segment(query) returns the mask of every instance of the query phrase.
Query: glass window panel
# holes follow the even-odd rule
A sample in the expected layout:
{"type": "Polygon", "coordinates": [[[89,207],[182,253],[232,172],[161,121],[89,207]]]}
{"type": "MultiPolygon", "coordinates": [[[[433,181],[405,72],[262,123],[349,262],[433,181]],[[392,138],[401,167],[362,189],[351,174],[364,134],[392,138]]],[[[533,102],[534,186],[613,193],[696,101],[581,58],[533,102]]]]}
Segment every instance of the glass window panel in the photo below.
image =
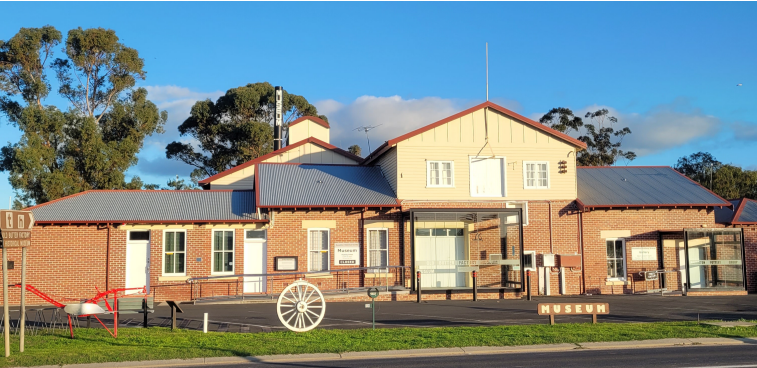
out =
{"type": "Polygon", "coordinates": [[[266,238],[266,231],[264,230],[249,230],[247,231],[246,232],[246,238],[249,239],[258,239],[265,240],[266,238]]]}
{"type": "Polygon", "coordinates": [[[533,254],[529,254],[524,254],[524,268],[533,268],[533,254]]]}
{"type": "Polygon", "coordinates": [[[129,240],[136,241],[149,241],[150,237],[150,235],[149,231],[130,231],[129,234],[129,240]]]}
{"type": "Polygon", "coordinates": [[[165,246],[165,250],[166,252],[170,252],[174,251],[174,241],[175,233],[173,232],[168,232],[166,233],[165,246]]]}
{"type": "Polygon", "coordinates": [[[214,233],[214,250],[219,251],[223,249],[223,233],[219,231],[215,232],[214,233]]]}
{"type": "Polygon", "coordinates": [[[433,229],[433,236],[446,236],[447,234],[447,229],[433,229]]]}
{"type": "Polygon", "coordinates": [[[166,254],[165,257],[165,273],[175,273],[174,268],[174,255],[170,254],[166,254]]]}
{"type": "Polygon", "coordinates": [[[321,264],[319,270],[328,270],[329,266],[329,254],[326,252],[321,252],[320,254],[321,264]]]}
{"type": "Polygon", "coordinates": [[[183,253],[179,253],[175,255],[177,260],[175,270],[176,273],[184,273],[185,271],[185,254],[183,253]]]}
{"type": "Polygon", "coordinates": [[[609,240],[605,243],[607,243],[607,258],[614,258],[615,254],[614,253],[614,242],[610,240],[609,240]]]}
{"type": "Polygon", "coordinates": [[[431,234],[431,229],[416,229],[416,236],[430,236],[431,234]]]}
{"type": "Polygon", "coordinates": [[[614,261],[612,260],[608,260],[607,263],[607,271],[608,277],[616,277],[615,270],[614,261]]]}
{"type": "Polygon", "coordinates": [[[224,242],[224,249],[227,250],[233,250],[233,231],[225,231],[224,234],[225,237],[224,242]]]}
{"type": "Polygon", "coordinates": [[[224,252],[224,270],[225,272],[229,272],[233,271],[233,252],[224,252]]]}
{"type": "Polygon", "coordinates": [[[623,241],[621,240],[616,240],[615,243],[615,258],[623,258],[623,241]]]}
{"type": "Polygon", "coordinates": [[[182,252],[186,251],[185,250],[185,233],[183,232],[176,232],[176,239],[178,242],[176,246],[176,250],[182,252]]]}
{"type": "Polygon", "coordinates": [[[214,252],[213,258],[214,256],[213,267],[213,272],[222,272],[222,252],[214,252]]]}
{"type": "Polygon", "coordinates": [[[454,229],[456,237],[457,236],[463,236],[463,229],[454,229]]]}

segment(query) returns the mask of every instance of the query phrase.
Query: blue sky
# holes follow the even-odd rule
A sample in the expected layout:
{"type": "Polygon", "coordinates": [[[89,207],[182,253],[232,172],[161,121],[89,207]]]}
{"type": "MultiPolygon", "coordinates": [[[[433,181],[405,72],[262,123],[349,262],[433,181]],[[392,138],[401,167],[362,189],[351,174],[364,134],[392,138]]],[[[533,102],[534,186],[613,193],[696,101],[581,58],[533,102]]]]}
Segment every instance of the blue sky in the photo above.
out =
{"type": "MultiPolygon", "coordinates": [[[[22,27],[39,27],[50,23],[64,33],[73,28],[113,28],[123,43],[138,50],[146,62],[147,79],[138,83],[150,90],[150,98],[170,113],[166,133],[149,138],[139,156],[139,163],[126,174],[139,176],[146,182],[164,184],[173,175],[187,176],[192,167],[165,159],[165,144],[180,139],[176,127],[185,119],[194,100],[217,97],[227,89],[264,80],[306,97],[331,119],[333,144],[343,147],[356,143],[366,148],[365,139],[351,129],[364,124],[385,124],[371,132],[373,149],[382,141],[427,124],[485,100],[484,42],[490,42],[490,99],[533,119],[559,105],[581,112],[607,106],[633,133],[625,143],[640,155],[633,165],[673,165],[678,157],[702,150],[712,152],[719,160],[755,169],[757,149],[757,32],[757,3],[432,3],[199,3],[3,3],[4,20],[0,25],[0,39],[9,39],[22,27]]],[[[20,133],[2,117],[0,121],[0,144],[17,141],[20,133]]],[[[5,173],[0,173],[0,208],[5,208],[12,191],[5,173]]]]}

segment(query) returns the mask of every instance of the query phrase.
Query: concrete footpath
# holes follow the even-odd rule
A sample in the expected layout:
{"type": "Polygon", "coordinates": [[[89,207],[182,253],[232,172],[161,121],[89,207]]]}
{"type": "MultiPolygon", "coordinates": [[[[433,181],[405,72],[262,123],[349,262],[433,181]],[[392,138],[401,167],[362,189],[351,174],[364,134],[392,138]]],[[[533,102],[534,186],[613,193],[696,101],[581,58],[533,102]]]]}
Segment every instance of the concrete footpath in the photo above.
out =
{"type": "Polygon", "coordinates": [[[412,358],[477,355],[565,352],[575,351],[598,350],[642,349],[659,348],[686,347],[728,345],[757,345],[757,337],[751,338],[714,338],[668,339],[616,342],[591,342],[576,344],[565,343],[560,344],[517,346],[445,348],[360,352],[310,354],[257,356],[243,357],[219,357],[205,358],[125,362],[120,362],[43,366],[42,368],[64,367],[77,368],[134,367],[181,367],[259,363],[293,363],[326,361],[412,358]]]}

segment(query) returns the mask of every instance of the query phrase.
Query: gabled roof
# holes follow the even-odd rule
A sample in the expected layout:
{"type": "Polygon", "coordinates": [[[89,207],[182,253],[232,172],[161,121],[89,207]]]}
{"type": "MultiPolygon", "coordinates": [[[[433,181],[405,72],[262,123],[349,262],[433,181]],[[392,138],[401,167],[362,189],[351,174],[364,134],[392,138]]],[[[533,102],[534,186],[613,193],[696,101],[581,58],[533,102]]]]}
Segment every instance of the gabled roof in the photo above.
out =
{"type": "Polygon", "coordinates": [[[757,224],[757,201],[747,198],[743,198],[741,199],[733,200],[729,201],[733,204],[733,208],[716,209],[715,212],[716,222],[723,224],[731,224],[735,225],[744,224],[757,224]]]}
{"type": "Polygon", "coordinates": [[[388,149],[400,142],[430,130],[481,109],[488,108],[515,119],[531,127],[550,135],[554,136],[582,149],[586,149],[587,145],[583,142],[564,133],[557,131],[542,124],[489,101],[488,101],[451,116],[420,128],[385,142],[364,159],[362,164],[367,164],[380,156],[388,149]]]}
{"type": "Polygon", "coordinates": [[[256,184],[259,207],[274,208],[340,207],[398,207],[395,194],[383,176],[379,167],[372,167],[349,165],[339,165],[276,163],[259,163],[256,168],[256,184]]]}
{"type": "Polygon", "coordinates": [[[362,157],[353,154],[316,138],[310,137],[295,143],[287,146],[239,165],[209,177],[198,182],[200,184],[208,184],[211,182],[226,176],[235,172],[262,162],[275,156],[301,146],[307,143],[311,143],[353,160],[357,163],[363,161],[362,157]]]}
{"type": "Polygon", "coordinates": [[[311,116],[304,116],[297,119],[290,123],[289,124],[290,127],[304,121],[309,120],[310,120],[326,128],[330,128],[329,123],[317,117],[311,116]]]}
{"type": "Polygon", "coordinates": [[[266,221],[256,219],[255,196],[253,191],[219,190],[90,190],[32,207],[27,209],[33,212],[36,223],[183,223],[206,222],[251,222],[266,221]]]}
{"type": "Polygon", "coordinates": [[[710,191],[668,166],[613,167],[577,167],[577,174],[578,204],[582,209],[603,208],[662,208],[691,207],[731,207],[731,203],[710,191]]]}

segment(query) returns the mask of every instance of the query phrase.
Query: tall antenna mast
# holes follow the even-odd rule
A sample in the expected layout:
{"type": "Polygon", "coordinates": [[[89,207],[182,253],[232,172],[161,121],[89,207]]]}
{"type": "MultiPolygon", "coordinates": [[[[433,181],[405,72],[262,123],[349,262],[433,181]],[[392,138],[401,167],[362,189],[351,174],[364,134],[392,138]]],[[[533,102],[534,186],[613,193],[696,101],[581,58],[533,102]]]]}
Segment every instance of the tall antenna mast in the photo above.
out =
{"type": "Polygon", "coordinates": [[[376,126],[362,126],[355,129],[353,130],[357,131],[361,131],[365,132],[368,145],[368,150],[369,154],[371,152],[370,145],[370,141],[368,135],[368,131],[369,131],[379,126],[383,125],[384,124],[380,124],[376,126]]]}
{"type": "Polygon", "coordinates": [[[486,44],[486,100],[488,103],[489,99],[489,92],[488,73],[488,41],[486,44]]]}

